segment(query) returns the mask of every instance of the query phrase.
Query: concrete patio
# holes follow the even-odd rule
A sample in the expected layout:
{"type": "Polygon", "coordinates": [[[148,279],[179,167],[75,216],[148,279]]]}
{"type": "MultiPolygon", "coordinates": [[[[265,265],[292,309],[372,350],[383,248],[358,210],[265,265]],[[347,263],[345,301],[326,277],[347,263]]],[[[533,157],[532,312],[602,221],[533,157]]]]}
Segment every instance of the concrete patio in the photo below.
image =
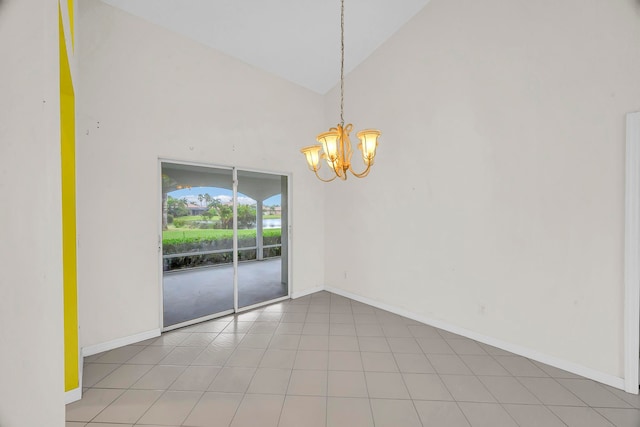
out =
{"type": "MultiPolygon", "coordinates": [[[[233,309],[233,264],[164,273],[163,282],[164,317],[164,327],[170,326],[209,315],[233,309]]],[[[285,296],[288,292],[288,287],[286,283],[286,271],[283,281],[281,271],[281,258],[277,257],[266,260],[242,262],[238,264],[238,291],[239,307],[243,307],[285,296]]]]}

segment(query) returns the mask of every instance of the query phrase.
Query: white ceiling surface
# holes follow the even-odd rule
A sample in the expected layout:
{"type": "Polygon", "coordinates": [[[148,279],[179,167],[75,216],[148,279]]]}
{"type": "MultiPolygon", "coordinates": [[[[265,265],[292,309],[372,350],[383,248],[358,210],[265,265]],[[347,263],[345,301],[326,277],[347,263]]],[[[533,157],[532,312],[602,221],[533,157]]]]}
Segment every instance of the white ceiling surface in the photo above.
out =
{"type": "MultiPolygon", "coordinates": [[[[273,74],[322,94],[326,93],[339,82],[340,38],[340,0],[101,0],[108,4],[192,39],[273,74]]],[[[427,4],[429,0],[345,0],[345,73],[351,71],[427,4]]]]}

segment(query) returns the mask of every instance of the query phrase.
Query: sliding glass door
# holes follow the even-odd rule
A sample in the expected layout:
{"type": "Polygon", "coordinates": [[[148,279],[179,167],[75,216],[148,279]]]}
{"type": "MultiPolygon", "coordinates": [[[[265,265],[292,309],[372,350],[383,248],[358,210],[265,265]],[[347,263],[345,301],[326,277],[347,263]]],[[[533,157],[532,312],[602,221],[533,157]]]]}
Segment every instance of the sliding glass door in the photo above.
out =
{"type": "Polygon", "coordinates": [[[289,295],[288,276],[288,208],[288,176],[166,162],[161,162],[162,180],[162,259],[163,327],[167,330],[231,313],[289,295]]]}
{"type": "Polygon", "coordinates": [[[167,163],[162,163],[162,230],[163,286],[163,327],[168,327],[215,315],[233,312],[234,308],[233,227],[233,170],[167,163]]]}
{"type": "Polygon", "coordinates": [[[285,176],[246,171],[238,171],[238,228],[239,258],[243,261],[238,264],[238,302],[240,309],[288,295],[287,246],[282,244],[282,235],[286,235],[287,201],[287,177],[285,176]]]}

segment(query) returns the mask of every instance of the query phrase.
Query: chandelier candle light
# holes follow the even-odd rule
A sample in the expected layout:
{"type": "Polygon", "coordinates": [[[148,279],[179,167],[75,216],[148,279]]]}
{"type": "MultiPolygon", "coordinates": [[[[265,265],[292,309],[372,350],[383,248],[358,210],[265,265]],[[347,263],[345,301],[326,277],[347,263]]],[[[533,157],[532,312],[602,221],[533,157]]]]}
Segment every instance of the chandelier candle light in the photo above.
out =
{"type": "Polygon", "coordinates": [[[344,0],[341,0],[341,62],[340,87],[341,91],[340,106],[340,124],[326,132],[319,134],[316,139],[320,144],[306,147],[300,150],[305,156],[309,167],[321,181],[329,182],[339,177],[343,180],[347,180],[347,170],[360,179],[367,176],[374,162],[380,130],[368,129],[360,131],[356,135],[360,141],[358,148],[361,152],[366,168],[362,173],[356,173],[351,166],[352,150],[349,135],[353,127],[352,123],[345,125],[343,116],[344,110],[344,0]],[[328,179],[323,179],[318,173],[320,166],[320,159],[325,159],[335,175],[328,179]]]}

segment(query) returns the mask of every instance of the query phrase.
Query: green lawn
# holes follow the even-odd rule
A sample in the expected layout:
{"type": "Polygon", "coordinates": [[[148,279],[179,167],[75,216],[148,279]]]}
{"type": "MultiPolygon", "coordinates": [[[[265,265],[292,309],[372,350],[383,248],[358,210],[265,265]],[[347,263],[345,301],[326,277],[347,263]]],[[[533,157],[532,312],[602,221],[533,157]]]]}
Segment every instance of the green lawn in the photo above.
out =
{"type": "MultiPolygon", "coordinates": [[[[179,229],[170,229],[163,232],[163,239],[178,239],[184,237],[210,237],[214,239],[227,238],[232,238],[233,234],[233,230],[223,229],[194,229],[183,228],[179,229]]],[[[255,236],[257,230],[238,230],[239,237],[248,237],[255,236]]]]}
{"type": "MultiPolygon", "coordinates": [[[[227,229],[194,229],[183,228],[179,229],[170,229],[163,232],[163,243],[175,243],[180,240],[185,239],[193,240],[194,239],[213,240],[228,239],[232,239],[233,235],[233,230],[227,229]]],[[[242,229],[238,231],[238,238],[255,238],[256,234],[256,229],[242,229]]],[[[266,229],[263,233],[264,237],[280,236],[282,230],[278,229],[266,229]]]]}
{"type": "MultiPolygon", "coordinates": [[[[200,215],[194,215],[192,216],[185,216],[175,217],[174,220],[177,219],[185,221],[202,221],[204,216],[200,215]]],[[[212,215],[211,220],[219,220],[219,216],[213,216],[212,215]]]]}
{"type": "MultiPolygon", "coordinates": [[[[204,216],[200,215],[195,215],[193,216],[183,216],[173,218],[175,219],[179,219],[185,221],[202,221],[204,216]]],[[[279,219],[282,217],[279,215],[272,215],[267,214],[263,215],[264,220],[265,219],[279,219]]],[[[219,216],[211,216],[211,220],[215,221],[219,220],[219,216]]]]}

